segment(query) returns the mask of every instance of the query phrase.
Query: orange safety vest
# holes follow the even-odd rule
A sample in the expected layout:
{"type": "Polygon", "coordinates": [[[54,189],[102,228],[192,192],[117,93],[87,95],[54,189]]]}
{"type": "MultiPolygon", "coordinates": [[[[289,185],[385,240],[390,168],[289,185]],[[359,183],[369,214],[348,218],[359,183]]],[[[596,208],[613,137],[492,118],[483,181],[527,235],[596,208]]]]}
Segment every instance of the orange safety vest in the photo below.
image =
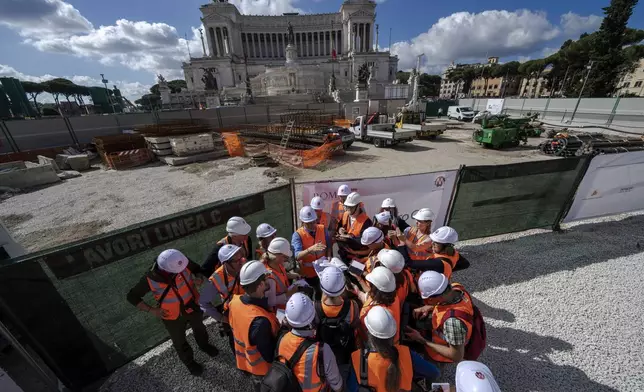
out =
{"type": "Polygon", "coordinates": [[[153,280],[149,277],[147,277],[148,284],[155,299],[159,303],[159,307],[167,312],[162,319],[171,320],[176,320],[181,314],[181,304],[182,302],[186,313],[192,313],[192,309],[185,307],[191,301],[197,302],[199,298],[199,294],[194,288],[194,284],[191,272],[187,269],[182,272],[174,276],[174,288],[170,287],[160,303],[161,298],[169,285],[166,283],[153,280]]]}
{"type": "Polygon", "coordinates": [[[345,211],[345,208],[343,202],[339,200],[335,200],[332,204],[331,211],[330,215],[336,219],[336,221],[340,221],[345,211]]]}
{"type": "MultiPolygon", "coordinates": [[[[315,392],[324,390],[326,386],[319,374],[319,370],[322,365],[318,363],[319,352],[322,348],[322,343],[314,343],[305,351],[300,359],[296,364],[292,364],[293,373],[298,380],[303,392],[315,392]]],[[[298,336],[289,331],[280,340],[277,354],[287,359],[291,358],[299,346],[306,338],[298,336]]]]}
{"type": "Polygon", "coordinates": [[[402,305],[397,296],[396,296],[393,303],[390,305],[388,305],[373,303],[371,297],[367,298],[366,302],[363,305],[360,314],[360,319],[362,324],[363,330],[363,336],[366,340],[366,327],[364,324],[364,319],[371,308],[375,306],[381,306],[386,309],[389,310],[396,321],[397,325],[397,329],[396,334],[394,337],[394,343],[398,343],[399,339],[400,332],[401,326],[401,311],[402,305]]]}
{"type": "Polygon", "coordinates": [[[349,234],[355,237],[360,237],[361,235],[362,229],[366,221],[369,219],[367,215],[364,211],[357,216],[354,221],[353,225],[350,224],[351,220],[350,219],[350,213],[347,211],[345,211],[342,217],[342,221],[341,225],[345,230],[349,234]]]}
{"type": "MultiPolygon", "coordinates": [[[[367,384],[377,392],[386,392],[386,380],[387,370],[391,362],[380,354],[376,352],[369,352],[367,356],[367,361],[366,365],[367,373],[367,384]]],[[[401,375],[400,380],[400,385],[398,391],[406,392],[412,391],[413,368],[410,350],[409,347],[396,344],[394,346],[398,351],[399,356],[398,361],[401,375]]],[[[352,353],[352,365],[359,384],[360,382],[360,369],[361,357],[363,354],[363,350],[358,350],[352,353]]]]}
{"type": "MultiPolygon", "coordinates": [[[[244,258],[245,257],[250,257],[251,253],[249,248],[248,245],[248,241],[244,241],[244,242],[241,247],[245,252],[244,258]]],[[[232,244],[232,243],[229,236],[227,236],[223,238],[217,243],[222,245],[225,244],[232,244]]]]}
{"type": "Polygon", "coordinates": [[[404,282],[401,286],[397,288],[396,294],[401,304],[403,304],[410,292],[414,292],[415,290],[414,279],[412,274],[409,270],[405,268],[401,273],[404,278],[404,282]]]}
{"type": "MultiPolygon", "coordinates": [[[[307,230],[303,227],[300,227],[297,232],[301,239],[302,243],[302,249],[305,250],[317,243],[323,243],[328,247],[331,245],[326,243],[325,229],[323,225],[318,224],[316,227],[315,237],[311,236],[307,230]]],[[[324,251],[306,255],[303,259],[300,260],[300,274],[305,277],[310,278],[318,276],[313,266],[313,262],[326,255],[326,250],[324,251]]]]}
{"type": "MultiPolygon", "coordinates": [[[[448,344],[443,337],[442,330],[443,324],[447,318],[451,317],[449,312],[452,310],[458,310],[470,315],[473,317],[474,313],[471,296],[466,291],[462,285],[458,283],[452,283],[452,289],[463,292],[463,296],[461,301],[455,304],[436,305],[432,313],[432,342],[436,344],[447,346],[448,344]]],[[[442,356],[426,346],[426,350],[428,354],[434,361],[441,362],[454,362],[450,359],[442,356]]],[[[467,330],[465,345],[469,340],[472,333],[472,324],[464,319],[458,318],[466,326],[467,330]]]]}
{"type": "MultiPolygon", "coordinates": [[[[221,297],[222,301],[225,301],[229,296],[236,295],[240,295],[245,293],[237,277],[229,275],[224,264],[218,268],[215,271],[209,278],[209,280],[215,287],[218,291],[221,297]]],[[[228,307],[228,304],[224,302],[224,307],[228,307]]]]}
{"type": "Polygon", "coordinates": [[[233,334],[235,355],[237,368],[254,375],[264,376],[272,365],[264,360],[256,346],[251,345],[249,335],[250,326],[255,318],[259,317],[263,317],[269,320],[274,337],[279,332],[279,322],[274,314],[259,306],[248,304],[244,304],[241,300],[241,296],[235,295],[230,302],[229,322],[233,334]]]}
{"type": "MultiPolygon", "coordinates": [[[[284,294],[288,291],[289,282],[285,268],[283,265],[279,265],[277,269],[274,269],[270,267],[267,261],[265,261],[264,264],[270,273],[267,277],[275,282],[276,292],[276,296],[284,294]]],[[[276,306],[277,309],[285,310],[285,304],[281,304],[276,306]]]]}
{"type": "Polygon", "coordinates": [[[455,253],[452,257],[446,254],[439,254],[435,253],[432,258],[438,258],[442,260],[443,264],[443,269],[444,269],[443,273],[447,279],[451,279],[452,273],[461,255],[455,249],[455,253]]]}
{"type": "Polygon", "coordinates": [[[333,231],[331,227],[330,227],[333,220],[331,215],[323,211],[319,212],[318,213],[318,214],[322,214],[320,215],[318,224],[325,226],[323,227],[328,231],[333,231]]]}
{"type": "MultiPolygon", "coordinates": [[[[425,250],[411,249],[407,246],[410,259],[415,260],[426,260],[430,257],[431,253],[431,247],[425,250]]],[[[417,238],[418,231],[417,227],[411,227],[408,231],[406,237],[407,240],[417,245],[423,243],[428,236],[429,235],[422,234],[417,238]]]]}

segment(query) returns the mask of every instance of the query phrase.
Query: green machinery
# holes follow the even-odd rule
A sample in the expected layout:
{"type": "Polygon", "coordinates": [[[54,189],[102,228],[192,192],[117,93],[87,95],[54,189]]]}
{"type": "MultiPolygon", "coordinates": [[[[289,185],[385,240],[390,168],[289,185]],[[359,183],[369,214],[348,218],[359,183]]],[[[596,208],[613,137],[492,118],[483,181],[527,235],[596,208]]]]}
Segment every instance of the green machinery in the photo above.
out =
{"type": "MultiPolygon", "coordinates": [[[[491,118],[483,118],[482,124],[482,128],[473,132],[473,140],[485,147],[490,147],[496,149],[518,146],[522,141],[525,146],[528,136],[535,135],[534,127],[530,126],[531,118],[512,119],[506,116],[495,116],[491,118]]],[[[539,136],[542,131],[538,129],[536,136],[539,136]]]]}

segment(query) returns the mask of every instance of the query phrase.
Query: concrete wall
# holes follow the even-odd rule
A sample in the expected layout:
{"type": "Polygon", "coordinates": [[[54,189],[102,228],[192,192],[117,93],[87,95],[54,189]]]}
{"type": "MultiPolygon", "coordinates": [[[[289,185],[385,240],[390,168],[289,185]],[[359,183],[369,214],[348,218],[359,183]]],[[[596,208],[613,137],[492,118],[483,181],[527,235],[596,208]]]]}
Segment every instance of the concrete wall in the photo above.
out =
{"type": "Polygon", "coordinates": [[[61,181],[51,165],[44,165],[35,167],[11,170],[7,171],[0,171],[0,186],[21,189],[25,189],[61,181]]]}

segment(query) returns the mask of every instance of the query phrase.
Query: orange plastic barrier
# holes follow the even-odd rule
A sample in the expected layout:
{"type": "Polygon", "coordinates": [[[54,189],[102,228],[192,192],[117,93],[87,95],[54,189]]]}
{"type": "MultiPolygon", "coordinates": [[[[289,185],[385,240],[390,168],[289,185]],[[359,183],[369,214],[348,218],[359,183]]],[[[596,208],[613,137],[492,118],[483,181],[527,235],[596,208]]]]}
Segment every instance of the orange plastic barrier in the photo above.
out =
{"type": "Polygon", "coordinates": [[[238,133],[224,132],[222,136],[223,141],[228,151],[230,156],[233,157],[241,156],[241,157],[245,156],[245,150],[241,138],[238,133]]]}
{"type": "Polygon", "coordinates": [[[346,128],[350,127],[351,121],[347,119],[335,119],[337,120],[333,120],[334,125],[341,127],[346,128]]]}
{"type": "Polygon", "coordinates": [[[328,142],[319,147],[310,150],[306,150],[302,151],[302,161],[303,167],[307,168],[311,168],[315,167],[321,163],[327,161],[331,159],[334,153],[338,148],[342,149],[342,141],[340,139],[328,142]]]}

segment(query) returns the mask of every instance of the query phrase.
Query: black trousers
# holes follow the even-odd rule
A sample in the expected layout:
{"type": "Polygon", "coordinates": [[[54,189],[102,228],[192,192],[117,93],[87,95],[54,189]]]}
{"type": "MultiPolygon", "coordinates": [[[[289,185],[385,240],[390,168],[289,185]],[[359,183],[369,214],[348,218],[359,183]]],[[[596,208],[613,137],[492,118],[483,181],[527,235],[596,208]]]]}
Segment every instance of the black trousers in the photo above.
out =
{"type": "Polygon", "coordinates": [[[204,348],[209,345],[208,333],[203,322],[203,312],[199,310],[194,310],[190,313],[183,312],[176,320],[162,320],[164,325],[168,332],[174,347],[181,361],[185,364],[190,363],[194,361],[194,354],[192,348],[187,342],[185,332],[188,324],[192,328],[194,337],[196,342],[199,347],[204,348]]]}

